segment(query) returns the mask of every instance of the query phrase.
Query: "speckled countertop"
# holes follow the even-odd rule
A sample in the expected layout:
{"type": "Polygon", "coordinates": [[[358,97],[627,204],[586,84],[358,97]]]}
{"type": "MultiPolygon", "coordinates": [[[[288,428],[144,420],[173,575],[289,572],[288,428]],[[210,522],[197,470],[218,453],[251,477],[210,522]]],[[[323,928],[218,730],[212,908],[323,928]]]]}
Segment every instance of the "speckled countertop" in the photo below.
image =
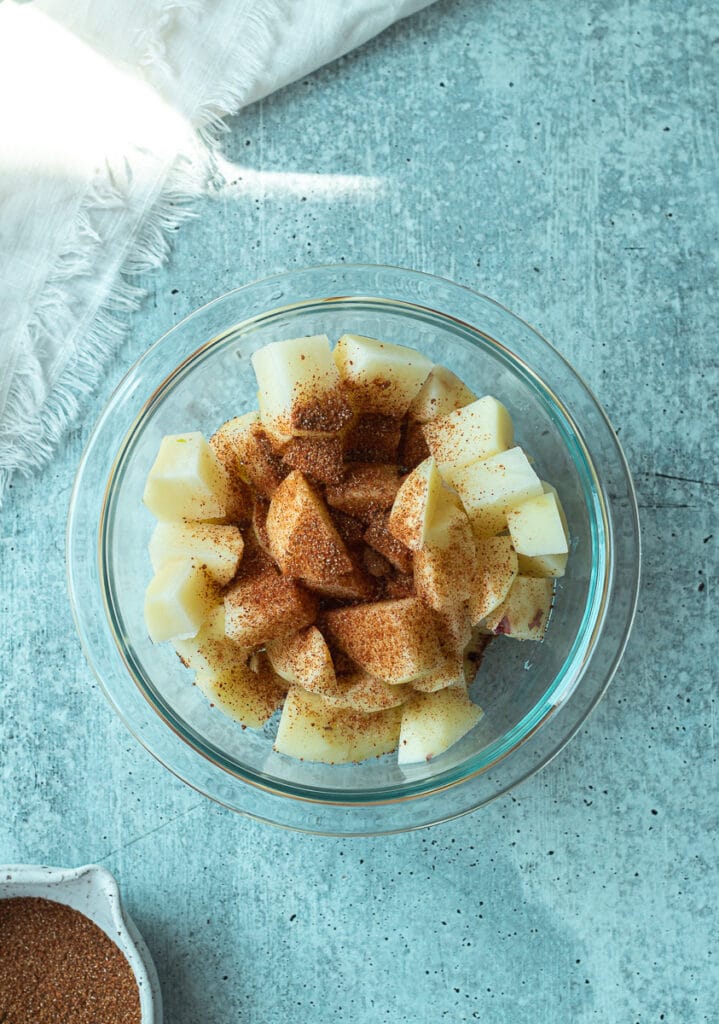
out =
{"type": "Polygon", "coordinates": [[[103,863],[118,875],[128,906],[157,960],[170,1024],[440,1022],[716,1022],[719,1018],[715,901],[717,888],[716,623],[713,600],[717,545],[717,158],[717,8],[713,2],[464,1],[440,3],[339,62],[234,118],[223,144],[231,184],[202,200],[197,218],[181,229],[168,267],[146,278],[147,298],[87,415],[45,473],[15,483],[0,519],[0,758],[0,862],[103,863]],[[374,840],[329,840],[286,833],[233,816],[176,781],[134,742],[104,700],[81,656],[64,589],[64,524],[73,475],[90,426],[118,378],[151,341],[194,307],[238,284],[282,269],[337,260],[396,263],[445,275],[496,297],[540,328],[586,377],[620,432],[638,486],[645,550],[644,582],[635,634],[608,695],[580,734],[547,770],[482,812],[422,833],[374,840]]]}

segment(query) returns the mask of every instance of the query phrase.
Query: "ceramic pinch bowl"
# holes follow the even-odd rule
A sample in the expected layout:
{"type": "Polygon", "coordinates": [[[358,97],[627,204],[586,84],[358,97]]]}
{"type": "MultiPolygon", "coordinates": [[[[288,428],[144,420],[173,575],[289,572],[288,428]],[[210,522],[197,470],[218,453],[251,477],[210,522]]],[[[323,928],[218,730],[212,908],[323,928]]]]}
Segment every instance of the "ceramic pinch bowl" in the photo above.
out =
{"type": "Polygon", "coordinates": [[[111,873],[101,866],[87,865],[72,869],[33,865],[11,865],[0,867],[0,900],[25,897],[42,898],[66,905],[86,916],[109,937],[126,957],[138,985],[142,1024],[162,1024],[162,999],[157,973],[149,951],[134,923],[123,908],[117,882],[111,873]]]}

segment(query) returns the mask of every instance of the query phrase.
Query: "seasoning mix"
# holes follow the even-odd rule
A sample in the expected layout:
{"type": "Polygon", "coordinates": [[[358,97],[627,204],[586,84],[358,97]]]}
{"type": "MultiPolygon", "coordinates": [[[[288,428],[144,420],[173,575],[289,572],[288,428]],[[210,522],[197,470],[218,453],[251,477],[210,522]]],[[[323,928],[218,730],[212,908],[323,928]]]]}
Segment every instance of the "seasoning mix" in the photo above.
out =
{"type": "Polygon", "coordinates": [[[140,996],[138,986],[129,963],[115,943],[85,915],[65,905],[43,898],[20,897],[0,900],[0,1024],[141,1024],[140,996]]]}

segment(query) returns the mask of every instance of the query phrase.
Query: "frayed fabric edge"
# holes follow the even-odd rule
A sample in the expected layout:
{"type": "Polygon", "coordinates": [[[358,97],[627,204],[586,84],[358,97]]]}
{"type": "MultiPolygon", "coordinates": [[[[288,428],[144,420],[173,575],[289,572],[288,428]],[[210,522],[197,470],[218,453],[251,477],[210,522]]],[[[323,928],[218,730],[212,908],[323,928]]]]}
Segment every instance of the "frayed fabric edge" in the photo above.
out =
{"type": "MultiPolygon", "coordinates": [[[[33,314],[24,327],[4,412],[17,429],[0,454],[0,510],[13,474],[27,476],[48,462],[63,437],[77,422],[85,401],[94,390],[109,359],[118,348],[128,329],[127,315],[139,307],[147,292],[132,283],[132,276],[160,267],[169,257],[171,233],[194,212],[193,205],[202,192],[197,176],[203,172],[205,182],[217,176],[216,158],[222,133],[226,130],[224,118],[237,111],[245,102],[253,75],[260,70],[260,60],[248,61],[246,53],[264,53],[271,38],[272,9],[265,12],[248,11],[236,60],[230,55],[226,67],[240,68],[214,96],[199,107],[193,120],[197,137],[204,150],[199,163],[207,162],[202,171],[189,167],[192,158],[180,153],[132,238],[111,285],[92,313],[91,327],[82,333],[82,343],[75,346],[41,406],[36,409],[37,352],[43,350],[42,336],[70,333],[78,327],[71,305],[69,281],[88,275],[93,247],[103,244],[102,230],[94,225],[97,213],[109,206],[105,192],[113,187],[90,188],[78,211],[72,244],[60,255],[38,298],[33,314]],[[89,250],[78,245],[80,239],[90,240],[89,250]]],[[[148,64],[155,58],[162,73],[165,69],[161,52],[147,53],[148,64]]],[[[189,2],[184,10],[202,17],[202,10],[196,2],[189,2]]],[[[175,10],[183,6],[171,0],[166,6],[175,10]]]]}

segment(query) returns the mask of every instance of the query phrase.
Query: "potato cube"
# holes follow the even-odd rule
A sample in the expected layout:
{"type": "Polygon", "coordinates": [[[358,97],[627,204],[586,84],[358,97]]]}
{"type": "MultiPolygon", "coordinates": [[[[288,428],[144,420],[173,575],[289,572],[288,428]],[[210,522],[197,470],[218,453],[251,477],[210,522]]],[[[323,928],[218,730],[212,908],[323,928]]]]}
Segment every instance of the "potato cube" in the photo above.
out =
{"type": "Polygon", "coordinates": [[[507,512],[523,501],[542,494],[542,484],[521,448],[516,447],[491,457],[450,471],[445,468],[444,477],[457,490],[477,536],[482,537],[492,536],[503,531],[507,524],[507,512]]]}
{"type": "Polygon", "coordinates": [[[198,432],[164,436],[157,457],[148,475],[142,501],[157,519],[168,521],[222,519],[227,516],[229,483],[228,477],[202,434],[198,432]]]}
{"type": "Polygon", "coordinates": [[[195,678],[195,683],[210,703],[246,727],[260,728],[282,704],[285,693],[284,688],[275,685],[271,677],[265,672],[256,672],[245,662],[238,661],[233,663],[220,659],[216,664],[198,669],[195,678]]]}
{"type": "Polygon", "coordinates": [[[499,536],[476,540],[476,563],[469,603],[472,626],[476,625],[493,611],[505,598],[518,572],[518,559],[510,536],[499,536]]]}
{"type": "Polygon", "coordinates": [[[226,422],[212,437],[210,442],[225,466],[235,466],[235,472],[246,479],[261,495],[270,498],[288,472],[263,428],[256,412],[251,412],[226,422]]]}
{"type": "Polygon", "coordinates": [[[271,500],[266,525],[272,554],[285,575],[305,580],[309,586],[335,583],[337,578],[352,572],[353,566],[345,546],[331,519],[323,500],[312,488],[300,471],[294,469],[276,490],[271,500]]]}
{"type": "Polygon", "coordinates": [[[265,428],[282,435],[336,434],[350,421],[353,413],[341,387],[339,374],[331,353],[327,335],[318,335],[268,344],[253,354],[252,361],[259,387],[261,419],[265,428]]]}
{"type": "Polygon", "coordinates": [[[439,646],[436,623],[430,610],[421,602],[413,598],[363,604],[326,612],[326,626],[329,636],[355,663],[375,677],[392,684],[404,683],[430,672],[442,658],[442,652],[439,646]]]}
{"type": "Polygon", "coordinates": [[[149,544],[149,552],[153,569],[156,573],[166,562],[179,559],[188,560],[195,567],[203,568],[211,578],[221,585],[229,583],[236,573],[243,552],[244,544],[240,531],[236,526],[191,522],[181,523],[159,522],[155,528],[149,544]]]}
{"type": "Polygon", "coordinates": [[[374,413],[402,419],[432,368],[432,362],[421,353],[413,349],[357,335],[345,334],[340,338],[333,353],[335,362],[355,406],[364,413],[374,413]]]}
{"type": "Polygon", "coordinates": [[[569,555],[565,553],[534,556],[518,555],[518,570],[525,576],[553,578],[559,578],[564,576],[569,555]]]}
{"type": "Polygon", "coordinates": [[[310,626],[297,633],[267,642],[266,651],[271,666],[280,677],[290,683],[298,685],[307,690],[321,693],[336,686],[336,677],[332,658],[323,636],[315,626],[310,626]]]}
{"type": "Polygon", "coordinates": [[[450,484],[452,474],[460,467],[490,457],[511,447],[513,440],[513,426],[509,411],[493,396],[485,396],[449,414],[432,420],[424,425],[424,435],[431,453],[437,463],[440,473],[445,474],[445,468],[450,484]]]}
{"type": "Polygon", "coordinates": [[[533,556],[564,554],[568,552],[567,538],[560,514],[557,499],[554,493],[547,492],[516,505],[507,514],[507,521],[514,546],[518,554],[533,556]]]}
{"type": "Polygon", "coordinates": [[[379,512],[389,509],[392,505],[400,485],[399,473],[394,465],[364,464],[357,463],[349,466],[346,472],[345,479],[339,484],[328,486],[325,493],[328,504],[345,513],[363,519],[370,520],[379,512]]]}
{"type": "Polygon", "coordinates": [[[458,376],[444,366],[435,365],[409,408],[409,415],[412,419],[421,423],[425,423],[438,417],[446,415],[475,401],[477,396],[470,390],[458,376]]]}
{"type": "Polygon", "coordinates": [[[304,760],[334,763],[350,763],[391,752],[396,749],[403,709],[396,707],[368,714],[356,710],[329,706],[320,695],[308,692],[299,687],[292,687],[286,698],[274,745],[276,751],[304,760]]]}
{"type": "Polygon", "coordinates": [[[425,541],[429,525],[436,513],[437,502],[442,498],[443,482],[431,457],[414,469],[404,480],[398,490],[392,506],[388,523],[388,530],[409,549],[418,550],[425,541]]]}
{"type": "Polygon", "coordinates": [[[212,608],[219,600],[217,588],[206,572],[194,566],[187,560],[174,560],[164,564],[148,585],[145,596],[144,609],[145,620],[150,638],[156,643],[179,638],[189,638],[195,636],[212,608]]]}
{"type": "Polygon", "coordinates": [[[352,675],[339,677],[333,687],[323,692],[322,697],[329,705],[369,713],[390,709],[403,704],[413,694],[410,684],[398,685],[389,685],[358,668],[352,675]]]}
{"type": "Polygon", "coordinates": [[[398,755],[398,764],[403,765],[428,761],[446,751],[474,727],[482,716],[482,710],[471,702],[465,690],[460,687],[449,687],[433,693],[417,694],[403,708],[398,755]]]}
{"type": "Polygon", "coordinates": [[[272,566],[268,566],[252,576],[238,580],[226,593],[224,598],[227,636],[243,647],[254,647],[290,633],[296,632],[314,621],[317,608],[317,599],[293,581],[284,577],[272,566]]]}
{"type": "Polygon", "coordinates": [[[534,578],[518,575],[515,579],[504,601],[485,620],[483,628],[492,633],[506,635],[519,640],[541,640],[544,635],[551,608],[553,593],[553,584],[550,579],[534,578]]]}
{"type": "Polygon", "coordinates": [[[358,415],[344,434],[345,458],[349,461],[368,463],[391,463],[396,461],[401,437],[402,419],[371,413],[358,415]]]}

